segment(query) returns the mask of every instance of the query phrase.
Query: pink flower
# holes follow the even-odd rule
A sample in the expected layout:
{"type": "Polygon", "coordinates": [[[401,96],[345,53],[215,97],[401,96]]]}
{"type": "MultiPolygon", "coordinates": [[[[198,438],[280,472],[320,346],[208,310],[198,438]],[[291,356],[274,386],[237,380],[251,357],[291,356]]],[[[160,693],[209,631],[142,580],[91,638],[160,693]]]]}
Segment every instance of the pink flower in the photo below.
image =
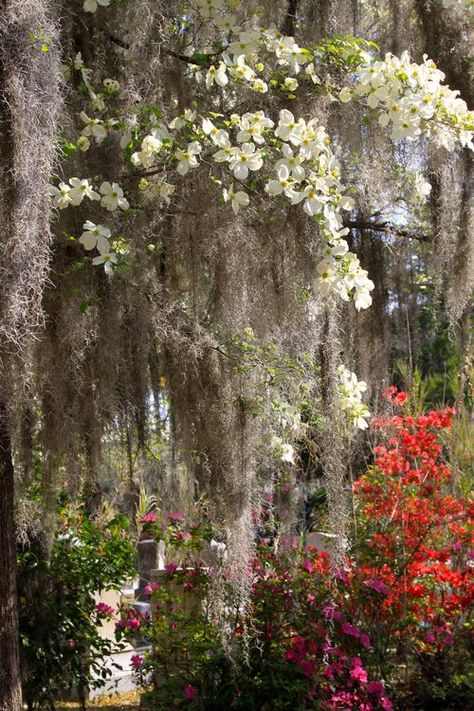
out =
{"type": "Polygon", "coordinates": [[[171,523],[175,523],[182,522],[186,519],[184,513],[180,512],[174,512],[170,513],[169,513],[167,517],[169,522],[171,523]]]}
{"type": "Polygon", "coordinates": [[[302,567],[307,573],[311,573],[313,569],[313,568],[312,564],[310,560],[306,560],[302,563],[302,567]]]}
{"type": "Polygon", "coordinates": [[[139,629],[141,625],[140,619],[136,618],[131,618],[126,624],[130,629],[135,630],[139,629]]]}
{"type": "Polygon", "coordinates": [[[131,666],[135,669],[137,669],[142,665],[143,661],[143,657],[139,655],[133,655],[130,662],[131,666]]]}
{"type": "Polygon", "coordinates": [[[357,666],[350,670],[350,678],[360,683],[365,683],[368,679],[368,675],[366,670],[364,670],[361,666],[357,666]]]}
{"type": "Polygon", "coordinates": [[[113,607],[106,604],[102,602],[101,602],[96,605],[96,611],[100,614],[106,615],[107,616],[111,616],[113,615],[115,611],[113,607]]]}
{"type": "Polygon", "coordinates": [[[154,581],[143,588],[145,589],[143,590],[144,594],[148,596],[152,594],[154,590],[158,590],[160,587],[160,585],[154,581]]]}
{"type": "Polygon", "coordinates": [[[384,694],[385,688],[383,683],[379,681],[372,681],[367,684],[367,689],[368,693],[375,695],[375,696],[380,697],[384,694]]]}
{"type": "Polygon", "coordinates": [[[174,573],[177,569],[177,567],[176,565],[172,563],[169,563],[165,565],[165,571],[170,574],[174,573]]]}
{"type": "Polygon", "coordinates": [[[365,586],[370,589],[384,595],[389,595],[390,589],[382,580],[378,579],[372,579],[364,582],[365,586]]]}
{"type": "Polygon", "coordinates": [[[311,605],[316,599],[316,598],[313,594],[309,593],[308,593],[306,597],[307,603],[308,601],[311,605]]]}
{"type": "Polygon", "coordinates": [[[158,516],[154,513],[148,513],[141,517],[140,522],[143,523],[151,523],[156,522],[158,516]]]}
{"type": "Polygon", "coordinates": [[[365,649],[369,649],[371,645],[371,641],[369,635],[365,634],[367,633],[362,633],[359,638],[360,642],[365,649]]]}
{"type": "Polygon", "coordinates": [[[198,698],[198,693],[199,693],[197,688],[189,684],[185,686],[183,694],[185,699],[188,700],[194,700],[198,698]]]}
{"type": "Polygon", "coordinates": [[[343,623],[341,626],[341,630],[343,633],[358,639],[360,638],[360,633],[358,629],[354,626],[353,626],[348,623],[343,623]]]}

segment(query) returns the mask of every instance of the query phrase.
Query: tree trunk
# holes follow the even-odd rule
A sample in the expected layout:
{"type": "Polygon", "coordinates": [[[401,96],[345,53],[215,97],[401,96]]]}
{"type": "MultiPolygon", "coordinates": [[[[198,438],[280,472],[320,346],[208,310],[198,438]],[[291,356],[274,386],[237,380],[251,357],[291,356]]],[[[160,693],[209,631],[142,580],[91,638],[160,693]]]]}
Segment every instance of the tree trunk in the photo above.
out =
{"type": "Polygon", "coordinates": [[[14,508],[14,474],[5,403],[0,400],[0,711],[18,711],[22,709],[17,602],[16,577],[16,554],[14,508]]]}

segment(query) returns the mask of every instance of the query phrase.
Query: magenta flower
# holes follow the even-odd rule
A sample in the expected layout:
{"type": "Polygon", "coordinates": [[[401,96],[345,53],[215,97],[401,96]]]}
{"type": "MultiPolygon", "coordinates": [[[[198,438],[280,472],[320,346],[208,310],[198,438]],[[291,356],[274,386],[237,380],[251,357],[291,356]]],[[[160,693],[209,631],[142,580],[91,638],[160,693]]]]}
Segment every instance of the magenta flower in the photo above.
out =
{"type": "Polygon", "coordinates": [[[361,633],[359,638],[360,642],[365,649],[369,649],[371,646],[371,641],[369,636],[365,633],[361,633]]]}
{"type": "Polygon", "coordinates": [[[385,688],[383,683],[379,681],[372,681],[367,684],[367,689],[368,693],[372,694],[377,697],[381,697],[384,693],[385,692],[385,688]]]}
{"type": "Polygon", "coordinates": [[[170,512],[167,517],[169,522],[171,523],[175,523],[182,522],[186,519],[184,513],[180,512],[170,512]]]}
{"type": "Polygon", "coordinates": [[[360,683],[364,683],[368,681],[368,676],[367,671],[360,666],[357,666],[350,670],[350,675],[351,679],[360,683]]]}
{"type": "Polygon", "coordinates": [[[378,579],[371,579],[364,582],[366,587],[379,593],[385,595],[389,595],[390,589],[382,580],[378,579]]]}
{"type": "Polygon", "coordinates": [[[96,605],[96,611],[100,614],[102,614],[106,616],[111,616],[113,615],[115,611],[113,607],[106,604],[102,602],[101,602],[96,605]]]}
{"type": "Polygon", "coordinates": [[[165,565],[165,571],[170,574],[174,573],[177,569],[177,567],[176,565],[172,563],[169,563],[165,565]]]}
{"type": "Polygon", "coordinates": [[[198,698],[198,693],[199,693],[197,688],[189,684],[185,686],[183,694],[185,699],[188,700],[194,700],[198,698]]]}
{"type": "Polygon", "coordinates": [[[130,629],[135,630],[139,629],[141,625],[140,619],[136,618],[131,618],[126,624],[130,629]]]}
{"type": "Polygon", "coordinates": [[[133,655],[130,662],[131,666],[135,669],[137,669],[142,665],[143,661],[143,657],[139,655],[133,655]]]}
{"type": "Polygon", "coordinates": [[[360,633],[357,627],[353,626],[348,623],[343,623],[341,626],[341,630],[343,633],[358,639],[360,638],[360,633]]]}
{"type": "Polygon", "coordinates": [[[140,519],[141,523],[152,523],[156,522],[158,516],[154,513],[149,513],[147,514],[146,514],[140,519]]]}

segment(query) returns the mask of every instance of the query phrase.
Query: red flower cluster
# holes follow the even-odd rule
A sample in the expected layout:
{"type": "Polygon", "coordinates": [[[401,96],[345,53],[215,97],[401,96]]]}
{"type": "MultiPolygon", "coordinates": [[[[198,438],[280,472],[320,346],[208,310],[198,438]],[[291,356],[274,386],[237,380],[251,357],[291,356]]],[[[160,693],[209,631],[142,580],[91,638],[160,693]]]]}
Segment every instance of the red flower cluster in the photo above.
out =
{"type": "MultiPolygon", "coordinates": [[[[440,411],[432,411],[420,416],[395,416],[374,421],[386,442],[375,448],[374,467],[356,483],[354,489],[364,540],[359,541],[357,563],[351,576],[351,587],[362,585],[381,594],[376,597],[367,595],[362,616],[387,629],[387,646],[409,643],[424,652],[451,644],[455,632],[462,629],[474,602],[474,571],[468,558],[474,547],[472,506],[453,494],[451,469],[443,458],[442,432],[451,428],[455,412],[452,407],[440,411]]],[[[391,388],[390,397],[395,404],[400,393],[391,388]]]]}

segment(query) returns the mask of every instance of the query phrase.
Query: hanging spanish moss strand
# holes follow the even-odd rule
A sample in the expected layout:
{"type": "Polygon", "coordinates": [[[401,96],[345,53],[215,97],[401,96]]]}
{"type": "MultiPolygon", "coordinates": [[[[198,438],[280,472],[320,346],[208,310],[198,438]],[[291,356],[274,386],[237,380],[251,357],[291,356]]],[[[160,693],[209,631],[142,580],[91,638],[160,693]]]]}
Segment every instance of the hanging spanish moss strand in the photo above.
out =
{"type": "Polygon", "coordinates": [[[324,476],[328,502],[328,519],[329,531],[334,537],[331,553],[332,564],[335,571],[342,566],[347,553],[350,493],[346,470],[347,454],[344,436],[344,422],[337,393],[338,376],[337,369],[340,363],[340,352],[339,315],[334,305],[326,309],[324,325],[324,337],[321,349],[321,370],[324,419],[322,424],[321,441],[324,476]]]}
{"type": "Polygon", "coordinates": [[[59,89],[59,59],[56,47],[56,29],[50,18],[50,4],[42,0],[2,0],[0,31],[0,132],[2,147],[0,154],[0,475],[0,613],[1,620],[0,643],[0,710],[5,711],[18,711],[22,708],[21,695],[16,604],[16,558],[14,511],[14,473],[11,434],[12,392],[15,368],[27,355],[29,343],[43,321],[41,305],[42,292],[48,271],[50,234],[48,218],[49,206],[49,183],[54,157],[54,135],[58,113],[61,103],[59,89]]]}

